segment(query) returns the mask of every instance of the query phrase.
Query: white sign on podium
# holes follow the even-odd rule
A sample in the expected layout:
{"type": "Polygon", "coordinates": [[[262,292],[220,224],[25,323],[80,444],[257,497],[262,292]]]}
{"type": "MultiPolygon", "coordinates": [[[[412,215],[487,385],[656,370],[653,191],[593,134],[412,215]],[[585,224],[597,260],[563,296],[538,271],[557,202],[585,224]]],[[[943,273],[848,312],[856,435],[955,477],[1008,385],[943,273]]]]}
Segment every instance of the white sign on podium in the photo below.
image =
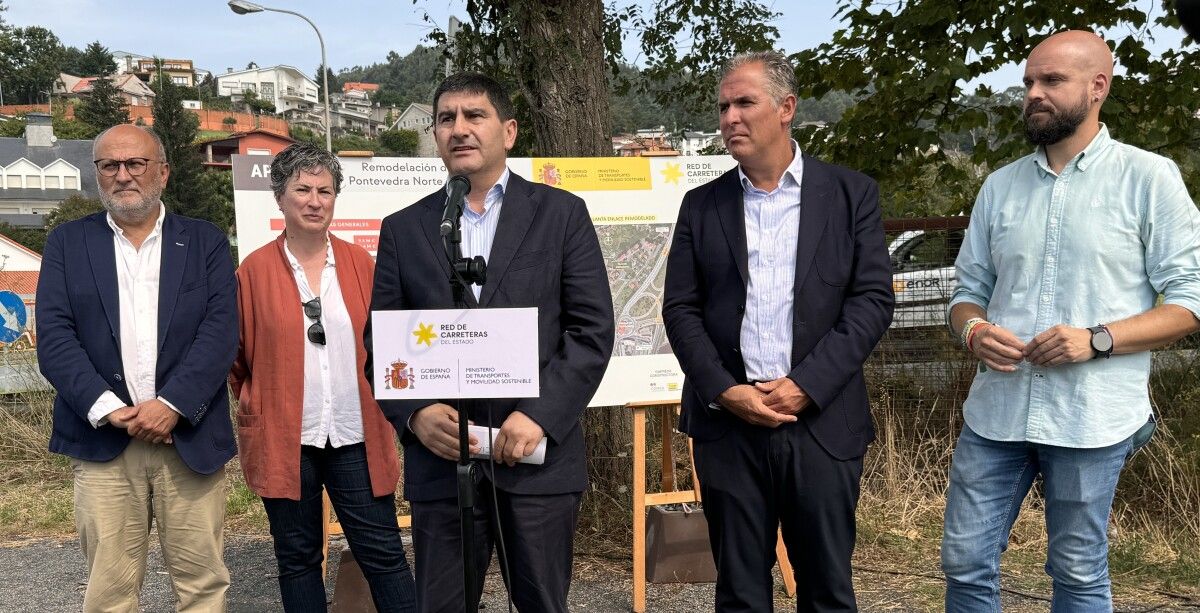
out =
{"type": "Polygon", "coordinates": [[[506,309],[460,309],[373,311],[371,315],[375,395],[380,400],[410,399],[503,398],[527,398],[539,396],[538,330],[536,308],[510,308],[506,309]]]}

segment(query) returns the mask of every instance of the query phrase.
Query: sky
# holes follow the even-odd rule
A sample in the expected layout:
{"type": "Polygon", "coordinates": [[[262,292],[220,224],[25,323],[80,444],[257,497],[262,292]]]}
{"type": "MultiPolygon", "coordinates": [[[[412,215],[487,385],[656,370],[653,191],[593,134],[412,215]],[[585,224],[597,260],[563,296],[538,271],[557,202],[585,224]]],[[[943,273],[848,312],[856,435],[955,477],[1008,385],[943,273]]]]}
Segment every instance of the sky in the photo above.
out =
{"type": "MultiPolygon", "coordinates": [[[[311,27],[296,16],[267,12],[240,16],[233,13],[223,0],[18,0],[2,0],[8,10],[2,17],[13,26],[39,25],[52,30],[65,44],[81,48],[96,39],[111,50],[175,59],[192,59],[196,67],[220,74],[228,68],[241,69],[252,61],[263,67],[279,64],[292,65],[311,75],[320,63],[319,47],[311,27]]],[[[433,28],[421,18],[424,12],[444,27],[451,13],[465,19],[465,0],[338,0],[271,0],[259,4],[302,13],[316,24],[325,40],[329,66],[338,69],[384,61],[389,50],[407,55],[433,28]]],[[[783,15],[774,23],[781,33],[776,45],[790,54],[828,41],[841,24],[834,19],[837,0],[766,0],[766,4],[783,15]]],[[[1013,65],[981,79],[997,90],[1020,84],[1022,67],[1013,65]]],[[[1150,49],[1159,51],[1179,44],[1182,36],[1173,31],[1160,35],[1150,49]]],[[[1159,0],[1143,0],[1147,10],[1159,11],[1159,0]]],[[[626,45],[627,60],[636,58],[635,43],[626,45]]]]}

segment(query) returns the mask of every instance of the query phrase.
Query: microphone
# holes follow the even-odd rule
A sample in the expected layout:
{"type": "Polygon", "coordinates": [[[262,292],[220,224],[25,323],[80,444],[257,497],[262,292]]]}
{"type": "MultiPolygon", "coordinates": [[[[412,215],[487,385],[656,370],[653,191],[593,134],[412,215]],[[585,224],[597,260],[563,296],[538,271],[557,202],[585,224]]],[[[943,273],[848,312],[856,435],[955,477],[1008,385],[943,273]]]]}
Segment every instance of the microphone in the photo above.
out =
{"type": "Polygon", "coordinates": [[[1200,0],[1177,0],[1175,8],[1178,18],[1187,34],[1194,39],[1200,38],[1200,0]]]}
{"type": "Polygon", "coordinates": [[[448,180],[446,186],[447,195],[444,211],[440,225],[440,235],[444,237],[449,235],[453,232],[455,223],[461,213],[465,196],[470,192],[471,186],[469,181],[464,175],[455,175],[448,180]]]}

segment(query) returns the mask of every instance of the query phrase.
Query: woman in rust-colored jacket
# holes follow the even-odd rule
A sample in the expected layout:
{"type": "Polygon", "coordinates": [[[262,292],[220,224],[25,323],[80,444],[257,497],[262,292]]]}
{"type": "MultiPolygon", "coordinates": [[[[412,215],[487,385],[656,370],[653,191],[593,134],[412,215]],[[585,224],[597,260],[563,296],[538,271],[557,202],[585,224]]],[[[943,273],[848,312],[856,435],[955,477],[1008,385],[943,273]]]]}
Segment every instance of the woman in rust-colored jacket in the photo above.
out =
{"type": "Polygon", "coordinates": [[[415,588],[397,524],[394,494],[400,473],[393,429],[380,411],[364,373],[366,354],[362,334],[369,312],[374,262],[363,248],[334,237],[328,231],[342,179],[339,161],[326,151],[307,144],[295,144],[281,152],[272,163],[271,179],[276,201],[284,216],[285,228],[281,237],[250,254],[237,271],[241,340],[230,381],[239,401],[238,420],[240,462],[250,489],[263,498],[274,542],[282,601],[286,611],[326,611],[326,599],[322,569],[323,537],[322,490],[327,490],[350,547],[369,584],[377,611],[415,611],[415,588]]]}

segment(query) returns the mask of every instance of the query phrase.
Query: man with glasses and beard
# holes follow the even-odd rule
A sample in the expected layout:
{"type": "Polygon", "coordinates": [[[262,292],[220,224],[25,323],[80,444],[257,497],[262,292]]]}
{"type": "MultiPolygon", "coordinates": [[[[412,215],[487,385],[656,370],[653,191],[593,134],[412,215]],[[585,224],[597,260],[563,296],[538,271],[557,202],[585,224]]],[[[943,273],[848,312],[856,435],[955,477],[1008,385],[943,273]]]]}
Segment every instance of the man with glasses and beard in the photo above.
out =
{"type": "Polygon", "coordinates": [[[1112,611],[1107,555],[1107,525],[1119,473],[1130,455],[1147,441],[1155,426],[1147,389],[1152,350],[1200,329],[1200,218],[1174,162],[1114,140],[1098,118],[1112,81],[1113,59],[1106,42],[1091,32],[1067,31],[1048,37],[1031,52],[1025,68],[1025,133],[1037,151],[989,175],[978,196],[956,265],[959,284],[950,301],[949,319],[954,333],[981,362],[964,407],[965,424],[955,449],[949,483],[942,550],[947,611],[999,611],[999,561],[1022,502],[1037,476],[1043,481],[1048,542],[1047,572],[1053,580],[1053,611],[1112,611]]]}
{"type": "Polygon", "coordinates": [[[76,524],[89,571],[83,611],[136,611],[146,566],[151,520],[157,525],[162,554],[175,590],[176,611],[224,611],[230,576],[223,562],[222,536],[226,491],[223,465],[236,454],[225,382],[238,345],[236,286],[228,242],[223,232],[209,223],[168,213],[160,198],[170,173],[162,143],[152,132],[127,124],[107,129],[93,142],[98,189],[106,210],[59,226],[48,234],[37,292],[36,310],[39,369],[56,390],[50,451],[69,456],[73,469],[76,524]]]}

